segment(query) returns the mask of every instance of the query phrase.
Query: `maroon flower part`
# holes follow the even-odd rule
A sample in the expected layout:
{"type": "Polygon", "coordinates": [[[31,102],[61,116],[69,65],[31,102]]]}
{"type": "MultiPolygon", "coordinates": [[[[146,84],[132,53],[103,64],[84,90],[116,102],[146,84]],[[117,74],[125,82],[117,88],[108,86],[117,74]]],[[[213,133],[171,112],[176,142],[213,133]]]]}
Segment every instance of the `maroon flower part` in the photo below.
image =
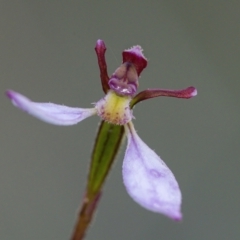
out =
{"type": "Polygon", "coordinates": [[[123,63],[125,62],[129,62],[133,64],[134,64],[135,67],[137,72],[138,76],[140,75],[143,69],[147,67],[147,60],[143,54],[143,49],[138,45],[134,46],[133,47],[123,51],[122,55],[123,59],[123,63]]]}
{"type": "Polygon", "coordinates": [[[96,44],[95,50],[97,55],[99,67],[100,69],[100,75],[102,86],[102,90],[103,88],[104,93],[108,93],[107,92],[109,89],[108,83],[109,79],[107,71],[107,66],[105,58],[106,47],[104,42],[103,41],[99,39],[96,44]]]}
{"type": "Polygon", "coordinates": [[[43,121],[57,125],[73,125],[93,115],[97,115],[103,120],[112,124],[119,125],[123,125],[128,139],[128,144],[123,163],[123,181],[127,191],[132,198],[140,205],[149,210],[163,214],[175,220],[179,220],[182,218],[181,209],[181,192],[177,182],[172,172],[158,155],[145,144],[138,135],[134,127],[132,120],[132,109],[135,104],[141,101],[152,98],[162,96],[181,98],[187,99],[197,95],[197,91],[194,87],[190,87],[180,90],[152,89],[148,89],[136,94],[139,83],[138,79],[142,71],[147,65],[147,60],[143,54],[142,48],[138,45],[123,51],[123,62],[115,71],[110,78],[108,76],[105,55],[106,48],[103,40],[98,40],[95,49],[97,54],[100,73],[101,82],[103,90],[106,95],[103,98],[96,102],[94,108],[76,108],[50,103],[37,103],[32,101],[19,93],[9,90],[6,93],[7,97],[11,99],[12,103],[17,107],[43,121]]]}

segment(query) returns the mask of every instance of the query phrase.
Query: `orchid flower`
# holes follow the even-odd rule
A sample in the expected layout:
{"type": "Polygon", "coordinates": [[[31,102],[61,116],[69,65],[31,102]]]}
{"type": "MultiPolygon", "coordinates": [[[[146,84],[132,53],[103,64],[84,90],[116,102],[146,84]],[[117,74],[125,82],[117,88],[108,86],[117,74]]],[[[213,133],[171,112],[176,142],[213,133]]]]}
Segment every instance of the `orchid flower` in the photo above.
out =
{"type": "Polygon", "coordinates": [[[10,90],[5,92],[15,106],[41,120],[56,125],[74,125],[87,118],[94,115],[98,115],[102,120],[95,144],[91,163],[88,183],[88,187],[95,193],[100,189],[102,185],[122,140],[123,132],[126,134],[128,141],[122,168],[123,182],[129,195],[139,204],[143,207],[154,212],[163,214],[175,220],[181,220],[182,216],[181,211],[181,192],[178,184],[172,172],[158,155],[145,144],[138,135],[132,122],[133,116],[132,108],[139,102],[148,99],[160,96],[164,96],[180,98],[190,98],[197,95],[197,91],[193,86],[182,90],[148,89],[137,94],[140,74],[147,65],[147,60],[143,54],[142,48],[137,45],[123,51],[122,55],[123,59],[122,64],[115,71],[109,79],[105,57],[106,46],[102,40],[98,40],[95,49],[97,54],[102,86],[105,96],[94,104],[94,108],[76,108],[50,103],[40,103],[34,102],[17,92],[10,90]],[[107,158],[102,163],[101,168],[105,168],[104,172],[97,167],[100,158],[107,158]]]}

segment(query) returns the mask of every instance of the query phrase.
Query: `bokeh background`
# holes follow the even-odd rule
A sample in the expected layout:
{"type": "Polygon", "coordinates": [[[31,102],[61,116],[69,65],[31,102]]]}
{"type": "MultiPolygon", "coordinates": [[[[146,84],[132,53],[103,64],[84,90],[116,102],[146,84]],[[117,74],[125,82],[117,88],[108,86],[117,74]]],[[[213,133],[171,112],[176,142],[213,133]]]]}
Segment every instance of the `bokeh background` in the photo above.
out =
{"type": "Polygon", "coordinates": [[[158,98],[143,102],[134,109],[135,120],[134,124],[141,138],[162,157],[174,173],[180,185],[183,196],[182,210],[185,217],[181,223],[176,223],[163,216],[148,211],[135,204],[127,194],[122,183],[121,168],[125,145],[114,166],[106,184],[95,221],[88,233],[86,240],[155,240],[162,239],[211,240],[240,239],[240,149],[239,144],[240,138],[239,125],[240,119],[239,100],[240,80],[240,2],[216,0],[188,1],[167,0],[151,1],[30,1],[2,0],[0,4],[0,113],[0,239],[41,240],[69,239],[84,190],[91,151],[99,120],[96,116],[70,127],[58,127],[46,124],[14,108],[4,94],[5,89],[14,89],[36,101],[48,101],[71,106],[88,107],[103,96],[100,84],[99,73],[94,47],[97,39],[103,39],[107,46],[108,69],[110,74],[121,64],[121,51],[139,43],[143,47],[150,63],[140,79],[140,90],[156,87],[179,89],[194,85],[198,90],[198,96],[189,100],[158,98]]]}

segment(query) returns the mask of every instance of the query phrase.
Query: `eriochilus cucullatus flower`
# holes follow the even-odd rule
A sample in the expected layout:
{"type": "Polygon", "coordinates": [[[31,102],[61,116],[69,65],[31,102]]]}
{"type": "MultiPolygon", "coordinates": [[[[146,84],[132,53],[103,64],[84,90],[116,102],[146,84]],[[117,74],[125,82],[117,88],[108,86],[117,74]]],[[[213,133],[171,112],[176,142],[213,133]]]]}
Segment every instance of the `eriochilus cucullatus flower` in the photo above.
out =
{"type": "Polygon", "coordinates": [[[105,96],[94,104],[94,108],[75,108],[49,103],[38,103],[34,102],[17,92],[10,90],[5,92],[15,106],[28,113],[46,122],[57,125],[73,125],[93,115],[98,115],[102,121],[100,125],[92,155],[85,198],[86,202],[92,201],[92,208],[99,197],[102,190],[102,186],[107,175],[121,143],[124,133],[126,134],[128,141],[122,168],[123,180],[124,184],[129,195],[139,204],[143,207],[154,212],[161,213],[175,220],[181,220],[182,216],[181,211],[181,193],[177,182],[172,172],[158,155],[145,144],[138,135],[135,129],[132,121],[133,115],[132,109],[138,102],[152,98],[162,96],[181,98],[187,99],[197,95],[197,91],[194,87],[190,87],[180,90],[148,89],[138,93],[139,79],[140,74],[147,65],[147,61],[140,46],[134,46],[122,52],[122,63],[110,77],[108,77],[105,55],[106,48],[103,40],[98,40],[95,49],[97,54],[100,72],[101,83],[105,96]]]}

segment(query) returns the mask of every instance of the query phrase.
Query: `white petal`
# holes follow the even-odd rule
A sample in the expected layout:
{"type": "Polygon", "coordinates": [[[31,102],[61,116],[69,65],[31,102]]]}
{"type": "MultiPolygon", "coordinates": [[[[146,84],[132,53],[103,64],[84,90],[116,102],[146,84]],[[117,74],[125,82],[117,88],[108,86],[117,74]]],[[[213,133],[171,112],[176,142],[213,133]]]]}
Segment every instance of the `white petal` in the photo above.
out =
{"type": "Polygon", "coordinates": [[[128,144],[123,163],[123,181],[130,196],[138,203],[145,208],[152,211],[164,214],[169,217],[175,220],[181,220],[182,216],[181,211],[181,193],[177,182],[172,172],[156,153],[147,146],[140,138],[137,134],[131,121],[125,128],[127,133],[128,140],[128,144]]]}
{"type": "Polygon", "coordinates": [[[55,104],[51,103],[39,103],[33,102],[29,99],[19,93],[15,92],[11,90],[7,90],[6,94],[11,100],[14,105],[24,111],[32,115],[41,120],[52,124],[59,125],[72,125],[77,123],[85,119],[86,118],[96,114],[96,110],[93,108],[89,109],[75,108],[55,104]]]}

